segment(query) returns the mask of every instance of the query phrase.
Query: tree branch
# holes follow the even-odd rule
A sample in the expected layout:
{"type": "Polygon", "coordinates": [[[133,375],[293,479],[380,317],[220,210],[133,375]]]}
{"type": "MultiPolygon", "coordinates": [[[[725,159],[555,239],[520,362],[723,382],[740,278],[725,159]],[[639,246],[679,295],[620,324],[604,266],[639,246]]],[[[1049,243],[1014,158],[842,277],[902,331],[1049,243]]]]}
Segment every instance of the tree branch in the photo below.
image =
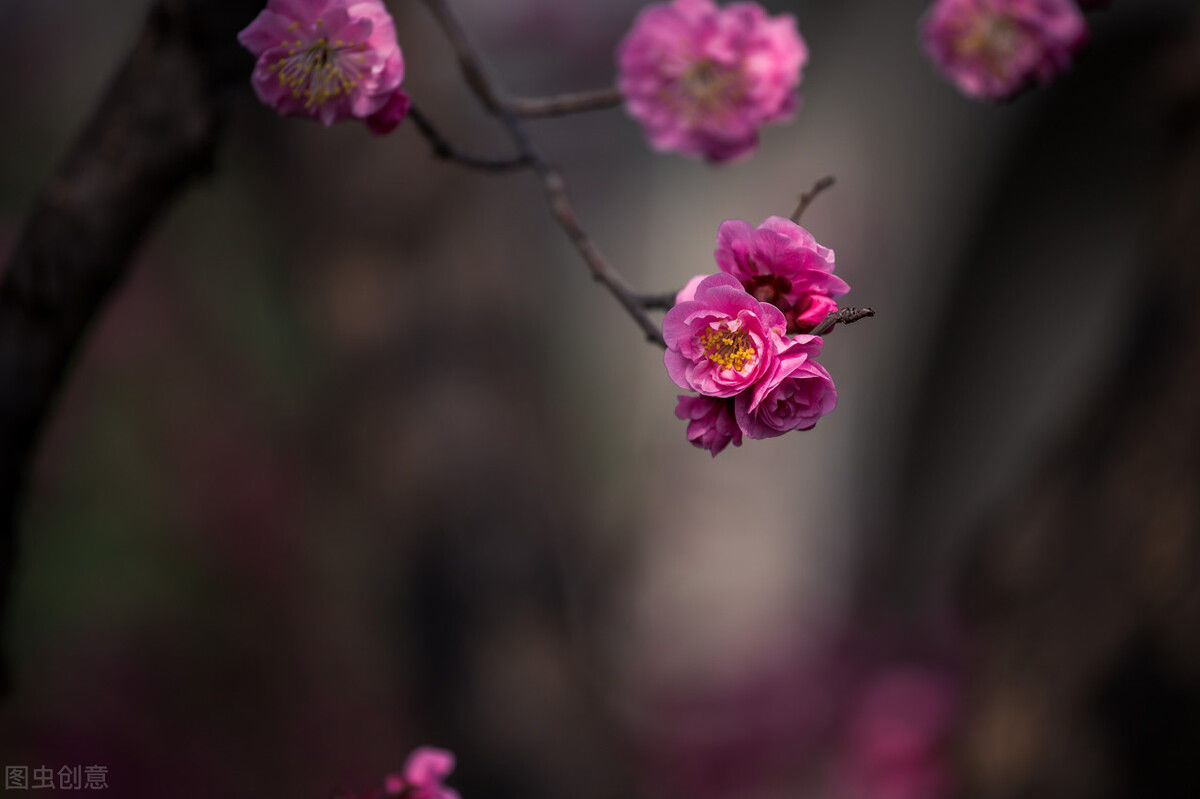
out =
{"type": "Polygon", "coordinates": [[[531,140],[521,121],[504,101],[502,89],[488,74],[482,58],[472,45],[461,24],[445,0],[424,0],[450,43],[466,82],[488,112],[498,119],[507,131],[518,151],[528,162],[541,182],[550,211],[579,253],[595,280],[605,286],[643,332],[647,340],[665,348],[659,326],[650,319],[639,299],[625,279],[613,268],[584,230],[568,194],[566,182],[559,170],[549,162],[531,140]]]}
{"type": "Polygon", "coordinates": [[[152,223],[188,182],[210,171],[217,135],[233,82],[244,84],[251,60],[237,45],[236,34],[262,6],[257,0],[159,0],[153,4],[140,37],[83,132],[37,200],[0,279],[0,603],[6,600],[13,561],[16,523],[32,452],[78,345],[92,319],[127,271],[129,259],[152,223]]]}
{"type": "Polygon", "coordinates": [[[834,185],[835,181],[834,176],[828,175],[817,180],[808,191],[800,195],[798,204],[789,219],[798,224],[801,218],[809,206],[817,197],[821,193],[834,185]]]}
{"type": "Polygon", "coordinates": [[[529,98],[509,97],[506,104],[513,114],[520,117],[533,118],[561,116],[593,110],[605,109],[619,106],[623,101],[623,96],[614,86],[601,89],[569,93],[545,97],[529,98]]]}
{"type": "Polygon", "coordinates": [[[529,166],[528,158],[522,154],[508,158],[495,158],[475,155],[461,150],[452,145],[415,104],[409,108],[408,116],[423,137],[430,143],[434,156],[440,159],[455,162],[467,167],[487,171],[509,171],[521,169],[529,166]]]}
{"type": "Polygon", "coordinates": [[[875,316],[875,311],[870,308],[860,308],[848,307],[828,314],[824,320],[811,331],[810,335],[822,335],[830,330],[839,323],[848,325],[865,318],[875,316]]]}

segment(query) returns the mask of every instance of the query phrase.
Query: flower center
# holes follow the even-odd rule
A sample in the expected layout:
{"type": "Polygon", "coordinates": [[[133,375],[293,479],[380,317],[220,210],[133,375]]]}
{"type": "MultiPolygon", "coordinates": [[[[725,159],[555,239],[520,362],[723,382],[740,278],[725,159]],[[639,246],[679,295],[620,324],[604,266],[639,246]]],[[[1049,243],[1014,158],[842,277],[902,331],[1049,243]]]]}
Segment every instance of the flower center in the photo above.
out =
{"type": "Polygon", "coordinates": [[[704,331],[699,340],[707,358],[725,369],[731,369],[739,372],[757,357],[757,351],[745,329],[731,329],[728,323],[723,323],[704,331]]]}
{"type": "Polygon", "coordinates": [[[720,110],[737,102],[743,91],[743,77],[738,69],[720,65],[710,61],[699,61],[682,76],[680,87],[685,97],[689,99],[697,112],[706,113],[720,110]]]}
{"type": "Polygon", "coordinates": [[[331,99],[351,92],[358,84],[362,77],[361,65],[366,62],[364,56],[365,44],[353,44],[340,40],[330,41],[323,37],[306,44],[300,39],[281,42],[289,54],[278,59],[269,69],[278,74],[280,84],[290,89],[293,97],[305,99],[305,107],[310,109],[322,105],[331,99]]]}
{"type": "Polygon", "coordinates": [[[962,27],[953,43],[954,52],[959,58],[978,59],[994,74],[1005,78],[1011,69],[1012,60],[1021,46],[1022,34],[1020,27],[1011,19],[1002,15],[993,13],[981,13],[962,27]]]}

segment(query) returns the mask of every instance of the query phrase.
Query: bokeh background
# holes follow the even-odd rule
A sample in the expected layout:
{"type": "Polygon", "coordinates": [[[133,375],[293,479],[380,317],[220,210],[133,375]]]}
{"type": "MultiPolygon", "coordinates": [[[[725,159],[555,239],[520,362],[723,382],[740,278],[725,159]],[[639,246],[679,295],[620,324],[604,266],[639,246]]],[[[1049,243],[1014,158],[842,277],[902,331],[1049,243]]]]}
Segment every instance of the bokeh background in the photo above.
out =
{"type": "MultiPolygon", "coordinates": [[[[1004,106],[967,101],[937,75],[916,42],[921,2],[774,2],[769,9],[795,12],[812,54],[795,123],[768,129],[754,159],[723,169],[652,153],[622,110],[530,123],[536,137],[565,170],[585,225],[619,268],[643,290],[668,290],[709,271],[718,223],[789,212],[797,193],[828,172],[839,182],[808,211],[805,224],[836,253],[854,304],[876,307],[879,316],[830,334],[823,359],[839,385],[839,408],[814,430],[709,456],[687,444],[660,356],[584,271],[527,175],[488,176],[436,161],[409,125],[389,137],[277,118],[243,92],[211,175],[166,214],[87,342],[39,453],[6,623],[13,689],[0,711],[0,755],[6,765],[107,764],[112,796],[313,797],[374,785],[418,743],[447,745],[460,755],[453,782],[468,799],[566,797],[910,799],[1199,795],[1200,693],[1200,469],[1197,465],[1195,275],[1200,272],[1200,15],[1192,0],[1120,0],[1088,16],[1094,37],[1068,76],[1004,106]]],[[[0,66],[9,77],[0,125],[0,241],[8,249],[30,205],[143,25],[143,0],[4,0],[0,5],[0,66]]],[[[455,6],[511,91],[539,95],[612,83],[612,50],[641,4],[632,0],[457,0],[455,6]]],[[[413,96],[458,144],[502,154],[507,140],[470,97],[437,30],[418,2],[392,0],[413,96]]]]}

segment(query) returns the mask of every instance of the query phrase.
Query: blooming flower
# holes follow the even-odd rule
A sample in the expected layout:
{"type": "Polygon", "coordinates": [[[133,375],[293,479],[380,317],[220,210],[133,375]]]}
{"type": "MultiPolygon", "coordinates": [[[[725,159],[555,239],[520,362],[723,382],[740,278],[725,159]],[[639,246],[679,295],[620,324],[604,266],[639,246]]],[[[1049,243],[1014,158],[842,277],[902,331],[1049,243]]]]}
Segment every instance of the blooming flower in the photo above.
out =
{"type": "Polygon", "coordinates": [[[406,799],[459,799],[458,792],[445,786],[443,782],[447,775],[453,770],[455,761],[453,753],[445,750],[431,747],[419,747],[411,753],[404,767],[402,774],[389,774],[385,780],[385,793],[389,796],[402,796],[406,799]]]}
{"type": "Polygon", "coordinates": [[[709,450],[714,457],[731,443],[735,446],[742,446],[742,433],[735,420],[732,400],[700,396],[679,395],[675,415],[681,419],[690,420],[687,429],[687,438],[697,447],[709,450]]]}
{"type": "Polygon", "coordinates": [[[746,292],[735,278],[724,274],[715,274],[698,283],[693,299],[676,304],[664,317],[663,334],[667,349],[663,359],[669,375],[678,386],[712,397],[731,397],[750,387],[771,371],[776,358],[777,342],[786,331],[786,318],[774,306],[757,301],[746,292]]]}
{"type": "Polygon", "coordinates": [[[738,426],[745,435],[754,439],[775,437],[792,430],[810,430],[820,418],[833,410],[837,400],[836,388],[829,373],[813,359],[820,350],[823,341],[817,336],[800,335],[786,343],[774,363],[772,371],[752,389],[737,396],[734,403],[735,416],[738,426]]]}
{"type": "Polygon", "coordinates": [[[767,219],[756,229],[743,220],[728,220],[720,226],[715,254],[716,262],[722,271],[738,279],[746,290],[758,300],[773,304],[783,312],[787,320],[789,332],[806,332],[814,328],[831,312],[837,310],[836,299],[849,291],[848,284],[834,274],[835,264],[834,251],[818,244],[812,234],[792,220],[774,216],[767,219]]]}
{"type": "Polygon", "coordinates": [[[1082,15],[1074,0],[935,0],[922,21],[922,36],[926,50],[946,75],[965,94],[973,98],[997,100],[1008,98],[1034,83],[1045,83],[1069,67],[1074,52],[1086,42],[1088,32],[1082,15]]]}
{"type": "Polygon", "coordinates": [[[629,113],[643,124],[653,148],[703,157],[718,163],[747,154],[757,145],[759,128],[789,118],[797,104],[796,90],[809,53],[791,15],[770,16],[755,2],[736,2],[720,10],[712,0],[675,0],[645,7],[618,48],[619,85],[629,113]]]}
{"type": "Polygon", "coordinates": [[[374,131],[385,132],[395,127],[407,109],[407,98],[399,87],[404,75],[404,61],[396,40],[394,24],[382,0],[268,0],[266,8],[239,35],[239,41],[258,58],[251,82],[261,101],[283,115],[311,117],[328,126],[339,120],[354,118],[366,121],[374,131]]]}

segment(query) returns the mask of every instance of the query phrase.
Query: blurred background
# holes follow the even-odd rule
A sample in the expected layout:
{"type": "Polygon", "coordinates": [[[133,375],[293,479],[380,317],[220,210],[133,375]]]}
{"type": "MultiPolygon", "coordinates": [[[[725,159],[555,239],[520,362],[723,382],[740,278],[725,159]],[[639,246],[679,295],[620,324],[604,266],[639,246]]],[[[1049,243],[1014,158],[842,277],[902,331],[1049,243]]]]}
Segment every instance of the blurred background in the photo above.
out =
{"type": "MultiPolygon", "coordinates": [[[[972,103],[941,79],[916,43],[921,2],[772,2],[769,10],[795,12],[812,54],[795,123],[768,129],[754,159],[721,169],[651,152],[622,110],[530,123],[536,137],[565,170],[586,228],[637,287],[662,292],[709,271],[719,222],[784,214],[819,175],[838,178],[804,218],[854,289],[845,301],[875,307],[878,317],[830,334],[822,360],[838,383],[840,407],[814,430],[709,455],[687,444],[660,356],[585,272],[527,175],[487,176],[434,160],[410,125],[390,136],[279,118],[243,93],[211,174],[168,211],[89,337],[39,452],[7,620],[13,689],[0,711],[0,754],[7,765],[107,764],[113,796],[314,797],[373,785],[422,742],[459,753],[453,784],[469,799],[563,797],[927,799],[946,797],[1195,797],[1200,789],[1200,432],[1195,405],[1200,375],[1200,15],[1193,0],[1119,1],[1088,16],[1093,38],[1069,75],[1008,105],[972,103]]],[[[10,79],[0,127],[0,241],[7,252],[27,211],[145,21],[144,0],[2,0],[0,62],[10,79]]],[[[456,0],[455,7],[512,92],[533,95],[612,84],[614,47],[641,4],[632,0],[456,0]]],[[[418,3],[392,0],[413,98],[463,147],[503,154],[507,140],[469,96],[435,26],[418,3]]]]}

